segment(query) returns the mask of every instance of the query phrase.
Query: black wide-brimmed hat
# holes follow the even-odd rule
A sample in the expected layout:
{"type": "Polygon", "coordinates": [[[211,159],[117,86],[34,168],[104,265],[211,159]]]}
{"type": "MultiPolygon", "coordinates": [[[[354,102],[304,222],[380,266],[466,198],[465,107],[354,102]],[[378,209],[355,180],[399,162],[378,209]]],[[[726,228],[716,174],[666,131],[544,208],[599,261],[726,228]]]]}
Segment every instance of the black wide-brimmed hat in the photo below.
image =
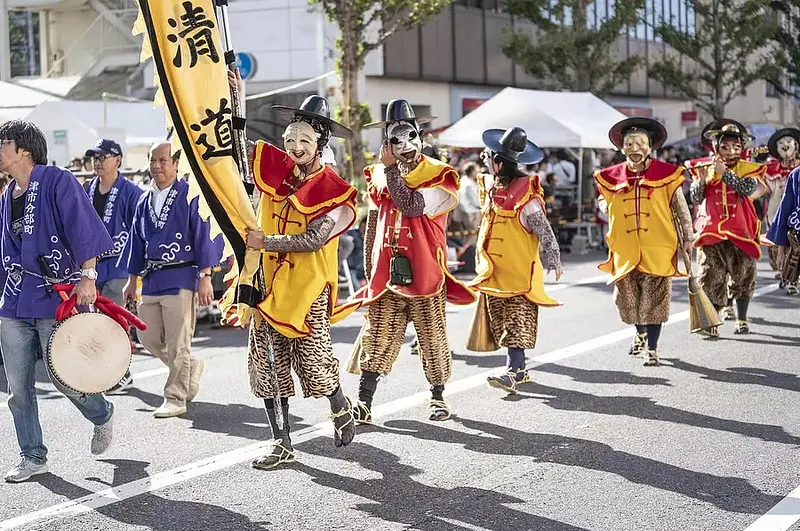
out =
{"type": "Polygon", "coordinates": [[[701,146],[708,151],[714,151],[713,145],[710,139],[706,137],[706,133],[713,130],[717,130],[728,124],[734,124],[741,129],[746,130],[746,127],[739,122],[731,119],[724,118],[720,119],[714,120],[704,127],[701,133],[701,146]]]}
{"type": "Polygon", "coordinates": [[[506,130],[500,129],[490,129],[483,132],[482,139],[485,146],[494,153],[512,161],[522,164],[535,164],[544,159],[544,152],[534,143],[528,139],[525,131],[519,127],[514,127],[506,130]]]}
{"type": "Polygon", "coordinates": [[[734,120],[722,118],[713,123],[717,125],[704,132],[703,137],[713,143],[720,136],[732,136],[740,138],[745,144],[751,142],[756,138],[753,135],[749,134],[747,128],[742,124],[734,120]]]}
{"type": "Polygon", "coordinates": [[[609,138],[613,145],[621,151],[623,148],[625,135],[633,129],[642,130],[650,137],[651,149],[655,150],[661,148],[667,140],[667,131],[663,124],[651,118],[643,117],[632,117],[620,121],[613,126],[609,131],[609,138]]]}
{"type": "Polygon", "coordinates": [[[363,128],[385,127],[391,123],[400,121],[415,122],[417,126],[429,123],[437,118],[434,116],[416,116],[412,106],[404,99],[395,99],[390,101],[387,105],[385,116],[385,120],[366,124],[363,128]]]}
{"type": "Polygon", "coordinates": [[[301,116],[319,120],[322,123],[331,128],[331,136],[339,138],[348,138],[352,137],[353,133],[350,129],[330,118],[330,108],[326,99],[317,95],[312,95],[305,99],[299,108],[295,108],[281,105],[274,105],[271,107],[276,113],[280,117],[288,121],[292,120],[296,116],[301,116]]]}
{"type": "Polygon", "coordinates": [[[793,127],[787,127],[789,128],[784,128],[777,131],[770,137],[767,144],[770,155],[779,160],[781,157],[777,150],[777,142],[779,139],[787,136],[795,139],[800,146],[800,129],[793,127]]]}

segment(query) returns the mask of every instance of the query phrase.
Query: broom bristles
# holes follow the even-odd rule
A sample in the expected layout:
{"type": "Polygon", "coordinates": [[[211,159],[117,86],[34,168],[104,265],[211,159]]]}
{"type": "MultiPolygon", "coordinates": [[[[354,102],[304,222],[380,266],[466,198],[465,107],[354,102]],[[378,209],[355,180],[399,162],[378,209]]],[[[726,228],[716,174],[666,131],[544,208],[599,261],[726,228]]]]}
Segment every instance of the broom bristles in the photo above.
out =
{"type": "Polygon", "coordinates": [[[690,332],[695,333],[703,331],[707,331],[715,327],[722,325],[718,312],[698,281],[694,276],[690,276],[689,281],[690,327],[690,332]]]}

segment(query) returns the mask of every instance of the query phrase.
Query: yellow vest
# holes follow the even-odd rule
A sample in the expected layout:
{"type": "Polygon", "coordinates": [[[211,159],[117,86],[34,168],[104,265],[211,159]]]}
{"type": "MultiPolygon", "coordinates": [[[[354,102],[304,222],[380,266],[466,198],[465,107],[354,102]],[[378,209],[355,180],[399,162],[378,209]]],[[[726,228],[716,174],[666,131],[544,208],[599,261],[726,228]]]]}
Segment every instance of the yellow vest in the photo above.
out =
{"type": "Polygon", "coordinates": [[[678,237],[670,205],[674,194],[681,193],[680,189],[685,179],[683,168],[653,160],[643,179],[628,181],[625,177],[625,163],[595,173],[600,192],[607,203],[609,226],[606,238],[609,249],[609,259],[597,268],[612,275],[612,282],[637,269],[641,272],[660,277],[686,276],[678,267],[678,237]]]}
{"type": "MultiPolygon", "coordinates": [[[[257,305],[269,324],[286,337],[296,338],[308,335],[312,331],[306,319],[311,306],[326,288],[330,286],[330,303],[329,312],[331,324],[339,321],[354,311],[359,305],[336,306],[338,295],[338,233],[317,252],[295,252],[283,254],[272,252],[262,252],[262,263],[265,282],[267,287],[265,299],[257,305]]],[[[340,206],[350,207],[354,219],[356,189],[341,179],[333,170],[326,166],[318,172],[306,178],[307,182],[295,193],[290,193],[285,184],[290,177],[274,170],[278,165],[274,163],[268,164],[265,158],[281,154],[269,153],[276,148],[266,144],[258,143],[255,169],[256,183],[263,194],[258,208],[258,222],[265,235],[291,235],[305,232],[310,221],[340,206]]]]}
{"type": "Polygon", "coordinates": [[[539,201],[544,210],[541,193],[537,194],[538,187],[532,178],[520,178],[513,182],[507,191],[498,191],[493,200],[486,201],[477,243],[476,278],[469,284],[480,292],[497,297],[504,298],[522,295],[535,304],[542,306],[561,306],[560,302],[547,295],[544,289],[544,270],[539,257],[540,244],[537,237],[525,229],[520,218],[523,207],[531,201],[539,201]]]}

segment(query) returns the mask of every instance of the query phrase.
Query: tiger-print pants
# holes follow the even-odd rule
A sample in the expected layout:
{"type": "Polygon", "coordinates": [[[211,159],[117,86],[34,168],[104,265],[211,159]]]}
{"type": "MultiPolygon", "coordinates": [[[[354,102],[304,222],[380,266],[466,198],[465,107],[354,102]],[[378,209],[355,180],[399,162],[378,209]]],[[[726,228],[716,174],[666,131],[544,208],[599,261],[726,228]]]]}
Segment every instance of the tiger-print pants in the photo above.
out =
{"type": "Polygon", "coordinates": [[[408,322],[413,322],[418,337],[420,348],[419,356],[426,379],[432,385],[443,385],[451,377],[452,357],[446,331],[446,295],[444,289],[438,295],[422,298],[407,298],[388,291],[369,306],[367,314],[367,326],[362,337],[362,356],[360,364],[361,370],[385,375],[389,374],[398,356],[403,343],[408,322]]]}
{"type": "Polygon", "coordinates": [[[330,333],[329,306],[330,289],[326,289],[312,305],[306,319],[311,329],[311,333],[304,337],[291,339],[284,336],[271,327],[265,319],[261,319],[259,325],[251,324],[249,336],[249,346],[248,369],[252,394],[259,398],[273,398],[272,374],[268,356],[268,333],[273,347],[281,397],[289,397],[295,394],[294,383],[291,372],[293,368],[298,377],[304,396],[318,398],[331,395],[339,385],[339,361],[334,355],[330,333]]]}
{"type": "Polygon", "coordinates": [[[768,249],[768,257],[770,266],[773,271],[777,272],[781,271],[782,265],[778,263],[778,252],[779,250],[778,246],[770,246],[768,249]]]}
{"type": "Polygon", "coordinates": [[[668,321],[669,317],[671,298],[671,278],[654,276],[642,272],[638,270],[634,270],[616,281],[614,285],[613,299],[621,319],[624,323],[633,325],[658,324],[668,321]]]}
{"type": "Polygon", "coordinates": [[[703,289],[715,307],[719,310],[727,305],[728,295],[728,279],[730,275],[730,293],[734,299],[751,299],[754,293],[756,280],[757,268],[757,262],[728,240],[711,245],[703,246],[698,249],[698,261],[700,269],[699,280],[703,289]]]}
{"type": "Polygon", "coordinates": [[[538,329],[538,306],[522,295],[505,298],[487,295],[487,302],[491,333],[498,345],[509,348],[534,349],[536,344],[538,329]]]}

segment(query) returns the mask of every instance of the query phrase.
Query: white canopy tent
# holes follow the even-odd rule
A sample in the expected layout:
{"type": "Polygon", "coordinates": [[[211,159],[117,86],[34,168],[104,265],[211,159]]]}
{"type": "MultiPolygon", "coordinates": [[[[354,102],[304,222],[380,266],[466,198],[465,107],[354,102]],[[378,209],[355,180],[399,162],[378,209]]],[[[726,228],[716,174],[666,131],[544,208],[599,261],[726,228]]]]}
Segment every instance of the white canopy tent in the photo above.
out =
{"type": "Polygon", "coordinates": [[[582,169],[584,149],[614,149],[608,137],[610,127],[627,116],[589,92],[554,92],[509,88],[504,89],[476,109],[453,124],[439,135],[438,141],[441,145],[464,148],[483,148],[481,136],[483,131],[490,128],[508,129],[517,125],[526,131],[529,139],[542,148],[570,148],[577,151],[578,165],[578,220],[581,220],[582,194],[582,169]]]}

